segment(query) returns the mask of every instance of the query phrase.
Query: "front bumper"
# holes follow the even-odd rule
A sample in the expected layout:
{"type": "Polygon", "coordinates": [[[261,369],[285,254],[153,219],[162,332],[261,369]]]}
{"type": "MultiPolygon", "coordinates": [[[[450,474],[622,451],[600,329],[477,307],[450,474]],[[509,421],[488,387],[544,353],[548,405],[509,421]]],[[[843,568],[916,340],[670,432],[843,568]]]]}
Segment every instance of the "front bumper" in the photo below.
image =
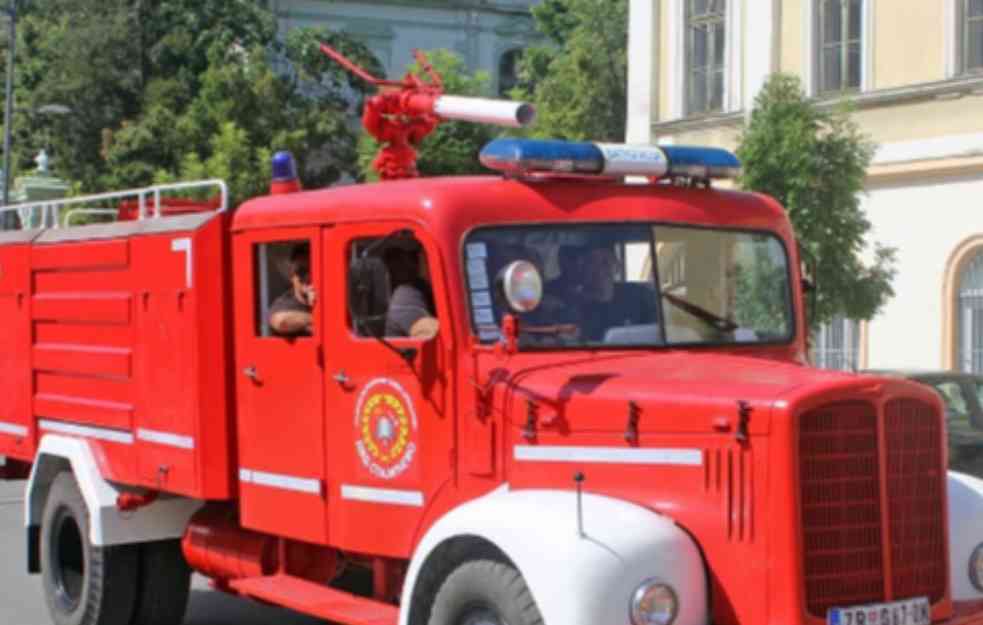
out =
{"type": "Polygon", "coordinates": [[[932,625],[983,625],[983,600],[974,600],[970,601],[953,601],[953,615],[951,618],[939,621],[935,621],[932,625]]]}

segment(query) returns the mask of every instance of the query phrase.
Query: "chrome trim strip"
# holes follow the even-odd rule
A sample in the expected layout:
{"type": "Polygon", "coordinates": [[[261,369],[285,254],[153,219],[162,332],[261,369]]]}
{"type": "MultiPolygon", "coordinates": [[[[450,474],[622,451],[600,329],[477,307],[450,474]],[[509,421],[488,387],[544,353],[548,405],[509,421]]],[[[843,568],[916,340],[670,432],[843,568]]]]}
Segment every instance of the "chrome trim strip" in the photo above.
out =
{"type": "Polygon", "coordinates": [[[10,423],[0,422],[0,433],[23,437],[25,437],[30,433],[27,427],[10,423]]]}
{"type": "Polygon", "coordinates": [[[590,447],[517,445],[514,449],[514,458],[518,461],[549,462],[581,462],[660,465],[703,466],[703,455],[699,449],[645,448],[590,447]]]}
{"type": "Polygon", "coordinates": [[[49,420],[39,420],[38,425],[42,430],[97,439],[123,444],[131,445],[134,441],[134,435],[130,432],[122,431],[84,425],[80,425],[49,420]]]}
{"type": "Polygon", "coordinates": [[[295,492],[318,495],[322,495],[322,481],[317,479],[304,478],[249,469],[240,469],[239,478],[241,482],[295,492]]]}
{"type": "Polygon", "coordinates": [[[184,449],[193,450],[195,447],[195,440],[193,437],[158,431],[148,429],[140,428],[136,434],[137,439],[147,442],[184,449]]]}
{"type": "Polygon", "coordinates": [[[422,492],[418,491],[375,488],[371,487],[348,485],[341,485],[341,499],[374,503],[378,503],[416,507],[424,507],[424,496],[422,492]]]}

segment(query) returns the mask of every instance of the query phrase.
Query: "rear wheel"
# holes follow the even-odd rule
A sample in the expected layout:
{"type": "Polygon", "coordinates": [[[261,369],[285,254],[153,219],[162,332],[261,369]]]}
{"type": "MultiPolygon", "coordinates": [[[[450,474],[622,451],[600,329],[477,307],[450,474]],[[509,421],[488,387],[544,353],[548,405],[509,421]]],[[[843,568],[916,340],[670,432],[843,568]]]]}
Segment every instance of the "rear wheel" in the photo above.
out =
{"type": "Polygon", "coordinates": [[[137,566],[137,549],[132,546],[98,547],[91,544],[90,539],[88,510],[72,474],[64,472],[56,477],[51,486],[42,518],[41,545],[42,583],[48,608],[55,625],[128,625],[134,610],[137,566]]]}
{"type": "Polygon", "coordinates": [[[443,583],[435,598],[428,625],[542,625],[543,621],[535,602],[521,574],[512,565],[492,560],[475,560],[463,564],[452,572],[443,583]]]}
{"type": "Polygon", "coordinates": [[[130,625],[179,625],[183,622],[189,596],[191,572],[184,558],[179,539],[140,544],[139,549],[139,580],[137,591],[136,608],[130,625]]]}

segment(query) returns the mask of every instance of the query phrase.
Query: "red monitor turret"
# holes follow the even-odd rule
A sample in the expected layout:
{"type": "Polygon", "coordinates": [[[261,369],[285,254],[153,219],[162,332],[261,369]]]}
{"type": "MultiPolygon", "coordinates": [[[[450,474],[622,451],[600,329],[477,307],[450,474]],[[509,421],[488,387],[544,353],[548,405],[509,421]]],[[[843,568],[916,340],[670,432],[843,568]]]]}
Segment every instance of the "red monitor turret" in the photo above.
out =
{"type": "Polygon", "coordinates": [[[526,103],[501,100],[444,95],[441,77],[430,65],[423,54],[417,51],[416,57],[424,73],[429,77],[428,82],[409,72],[400,82],[376,78],[326,44],[321,44],[321,50],[328,56],[369,83],[381,89],[378,93],[366,101],[363,116],[363,124],[367,132],[383,145],[372,165],[383,180],[417,177],[419,173],[416,168],[417,146],[442,121],[455,120],[494,124],[510,127],[523,127],[533,122],[535,115],[534,107],[526,103]]]}

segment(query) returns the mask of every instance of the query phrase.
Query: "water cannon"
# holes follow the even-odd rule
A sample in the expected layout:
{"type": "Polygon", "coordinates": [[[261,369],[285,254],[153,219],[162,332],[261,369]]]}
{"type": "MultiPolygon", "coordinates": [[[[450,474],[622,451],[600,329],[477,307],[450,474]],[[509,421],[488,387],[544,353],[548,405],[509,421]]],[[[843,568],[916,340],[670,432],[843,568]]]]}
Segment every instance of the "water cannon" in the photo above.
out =
{"type": "Polygon", "coordinates": [[[383,180],[411,178],[419,175],[416,165],[417,153],[416,148],[441,122],[450,120],[499,125],[512,128],[524,127],[532,123],[535,117],[535,109],[527,103],[505,100],[445,95],[441,77],[432,67],[420,51],[414,53],[426,79],[410,72],[400,81],[381,79],[373,76],[330,46],[322,43],[322,52],[366,82],[378,88],[378,92],[366,101],[362,118],[364,129],[382,145],[372,165],[383,180]]]}

